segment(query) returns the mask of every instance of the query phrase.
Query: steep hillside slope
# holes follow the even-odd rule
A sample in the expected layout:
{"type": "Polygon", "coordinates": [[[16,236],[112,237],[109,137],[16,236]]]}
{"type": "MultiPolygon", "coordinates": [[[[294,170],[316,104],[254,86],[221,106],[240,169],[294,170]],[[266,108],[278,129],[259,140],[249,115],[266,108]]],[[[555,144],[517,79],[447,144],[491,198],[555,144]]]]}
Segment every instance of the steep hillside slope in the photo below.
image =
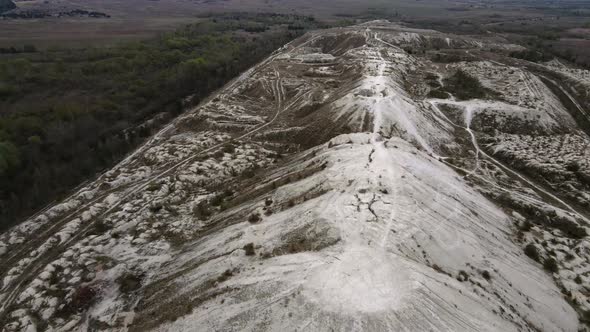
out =
{"type": "Polygon", "coordinates": [[[587,323],[590,245],[586,238],[590,205],[590,139],[582,122],[586,110],[580,87],[589,87],[584,75],[553,63],[540,65],[510,58],[506,54],[521,47],[495,39],[458,37],[376,21],[357,26],[315,32],[293,41],[219,91],[203,104],[183,114],[115,168],[59,204],[46,209],[0,237],[1,286],[0,319],[6,331],[32,330],[225,331],[358,331],[362,330],[575,331],[587,323]]]}

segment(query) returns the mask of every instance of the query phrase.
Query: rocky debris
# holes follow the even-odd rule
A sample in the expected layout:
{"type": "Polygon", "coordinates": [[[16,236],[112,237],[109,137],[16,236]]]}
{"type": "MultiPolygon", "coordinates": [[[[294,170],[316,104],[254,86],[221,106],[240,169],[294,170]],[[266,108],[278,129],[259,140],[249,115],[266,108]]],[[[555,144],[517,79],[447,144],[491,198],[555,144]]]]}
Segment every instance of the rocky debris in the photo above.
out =
{"type": "Polygon", "coordinates": [[[590,208],[590,140],[586,135],[579,133],[573,134],[533,136],[529,135],[514,135],[504,134],[496,136],[490,147],[496,155],[517,169],[521,170],[538,181],[551,186],[560,192],[562,197],[566,197],[571,201],[586,208],[590,208]]]}

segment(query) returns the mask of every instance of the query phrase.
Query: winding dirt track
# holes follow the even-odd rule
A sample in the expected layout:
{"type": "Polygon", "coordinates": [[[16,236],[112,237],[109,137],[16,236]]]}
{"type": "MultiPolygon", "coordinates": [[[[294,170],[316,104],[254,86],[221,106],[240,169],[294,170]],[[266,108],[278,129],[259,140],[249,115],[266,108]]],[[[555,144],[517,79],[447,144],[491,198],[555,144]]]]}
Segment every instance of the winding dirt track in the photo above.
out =
{"type": "Polygon", "coordinates": [[[468,175],[475,176],[497,188],[537,204],[541,204],[542,202],[530,197],[521,194],[497,185],[497,184],[476,173],[477,169],[479,169],[480,155],[486,158],[496,165],[520,180],[537,193],[549,198],[563,207],[565,212],[567,211],[577,216],[590,225],[590,220],[583,214],[578,211],[570,205],[555,195],[546,190],[525,177],[518,172],[508,167],[482,150],[479,145],[476,137],[470,127],[471,117],[471,109],[466,108],[465,111],[466,126],[464,127],[456,124],[443,114],[438,107],[439,102],[445,104],[445,100],[429,100],[429,102],[445,120],[454,127],[466,130],[470,135],[474,149],[476,149],[476,167],[472,170],[467,170],[448,163],[445,164],[457,169],[460,169],[468,174],[468,175]]]}

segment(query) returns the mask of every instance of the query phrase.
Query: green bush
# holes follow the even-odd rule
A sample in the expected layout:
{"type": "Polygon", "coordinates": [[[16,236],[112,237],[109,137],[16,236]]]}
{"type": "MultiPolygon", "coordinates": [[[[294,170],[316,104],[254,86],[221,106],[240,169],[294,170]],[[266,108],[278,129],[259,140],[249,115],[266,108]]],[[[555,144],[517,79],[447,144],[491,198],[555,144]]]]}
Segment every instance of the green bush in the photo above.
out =
{"type": "Polygon", "coordinates": [[[557,261],[553,258],[551,257],[544,260],[543,267],[548,271],[554,273],[558,272],[558,266],[557,261]]]}
{"type": "Polygon", "coordinates": [[[587,234],[586,229],[582,226],[581,226],[574,222],[567,219],[561,219],[557,220],[553,220],[552,225],[563,232],[568,236],[575,239],[579,239],[584,238],[587,234]]]}
{"type": "Polygon", "coordinates": [[[243,248],[245,251],[246,256],[251,256],[255,255],[254,243],[247,243],[243,248]]]}
{"type": "Polygon", "coordinates": [[[84,311],[87,309],[95,302],[98,291],[93,287],[84,285],[86,286],[81,286],[76,289],[69,302],[62,310],[69,313],[75,313],[84,311]]]}
{"type": "Polygon", "coordinates": [[[223,152],[226,153],[231,154],[235,152],[235,146],[233,144],[229,143],[223,146],[223,152]]]}
{"type": "Polygon", "coordinates": [[[427,97],[440,99],[445,99],[449,98],[449,94],[446,92],[442,90],[438,89],[432,89],[434,90],[430,90],[427,97]]]}
{"type": "Polygon", "coordinates": [[[214,195],[209,201],[209,203],[213,206],[220,206],[224,202],[225,196],[224,194],[216,194],[218,195],[214,195]]]}
{"type": "Polygon", "coordinates": [[[119,290],[123,293],[129,293],[138,289],[141,287],[141,283],[142,279],[141,277],[132,273],[124,273],[123,275],[119,277],[116,281],[119,286],[119,290]]]}
{"type": "Polygon", "coordinates": [[[520,226],[520,230],[524,232],[526,232],[530,231],[533,225],[529,220],[525,220],[520,226]]]}
{"type": "Polygon", "coordinates": [[[481,85],[478,79],[470,75],[462,70],[458,70],[455,74],[449,77],[444,80],[445,85],[444,89],[458,99],[462,100],[477,99],[483,99],[488,95],[489,91],[481,85]]]}
{"type": "Polygon", "coordinates": [[[17,148],[13,143],[4,141],[6,142],[0,142],[0,177],[14,170],[20,163],[19,152],[17,148]]]}
{"type": "Polygon", "coordinates": [[[160,190],[161,186],[159,183],[157,183],[153,182],[149,184],[146,189],[148,191],[156,191],[160,190]]]}
{"type": "Polygon", "coordinates": [[[0,83],[0,100],[4,99],[8,99],[8,98],[17,94],[18,93],[18,89],[13,85],[11,85],[0,83]]]}
{"type": "Polygon", "coordinates": [[[196,217],[201,220],[205,220],[210,217],[212,213],[209,208],[206,201],[201,201],[193,210],[193,212],[196,217]]]}
{"type": "Polygon", "coordinates": [[[539,260],[539,254],[538,250],[534,244],[530,243],[525,247],[524,251],[527,256],[532,259],[538,262],[539,260]]]}
{"type": "Polygon", "coordinates": [[[256,223],[260,221],[261,219],[259,214],[258,213],[254,213],[249,216],[248,221],[251,223],[256,223]]]}
{"type": "Polygon", "coordinates": [[[529,49],[521,51],[517,51],[510,53],[510,56],[516,58],[525,60],[533,62],[543,62],[551,60],[553,57],[544,52],[540,50],[535,49],[527,50],[529,49]]]}

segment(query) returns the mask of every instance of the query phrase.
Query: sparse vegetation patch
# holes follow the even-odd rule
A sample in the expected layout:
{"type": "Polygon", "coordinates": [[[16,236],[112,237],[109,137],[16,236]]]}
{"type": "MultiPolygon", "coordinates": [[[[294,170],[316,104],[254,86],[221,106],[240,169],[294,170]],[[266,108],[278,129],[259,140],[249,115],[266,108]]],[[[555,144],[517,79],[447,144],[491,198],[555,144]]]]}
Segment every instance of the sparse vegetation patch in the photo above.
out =
{"type": "Polygon", "coordinates": [[[478,99],[483,99],[490,94],[489,90],[482,86],[478,79],[459,68],[452,76],[444,79],[444,90],[461,100],[478,99]]]}

